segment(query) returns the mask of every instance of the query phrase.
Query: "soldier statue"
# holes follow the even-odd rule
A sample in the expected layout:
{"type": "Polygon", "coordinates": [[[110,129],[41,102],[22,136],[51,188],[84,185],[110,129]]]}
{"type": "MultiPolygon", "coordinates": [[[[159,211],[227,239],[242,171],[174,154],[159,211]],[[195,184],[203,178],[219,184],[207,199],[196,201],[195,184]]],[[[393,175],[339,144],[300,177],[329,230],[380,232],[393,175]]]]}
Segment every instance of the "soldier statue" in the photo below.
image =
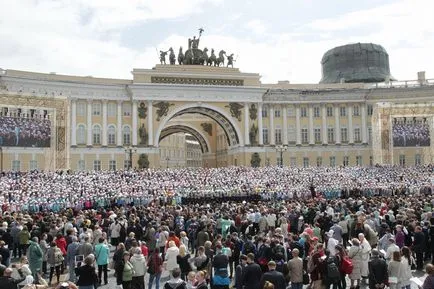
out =
{"type": "Polygon", "coordinates": [[[160,64],[166,64],[166,56],[169,51],[170,50],[166,51],[161,51],[160,49],[160,64]]]}
{"type": "Polygon", "coordinates": [[[231,66],[233,69],[233,62],[235,61],[234,59],[234,55],[233,53],[228,56],[227,57],[227,62],[228,60],[227,64],[227,67],[231,66]]]}

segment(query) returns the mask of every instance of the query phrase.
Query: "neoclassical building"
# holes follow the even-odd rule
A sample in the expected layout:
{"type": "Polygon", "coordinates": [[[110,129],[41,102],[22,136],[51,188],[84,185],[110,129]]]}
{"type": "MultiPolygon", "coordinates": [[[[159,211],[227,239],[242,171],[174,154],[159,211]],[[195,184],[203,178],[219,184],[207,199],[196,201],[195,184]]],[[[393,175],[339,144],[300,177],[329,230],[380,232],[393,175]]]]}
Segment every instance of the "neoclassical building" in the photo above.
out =
{"type": "Polygon", "coordinates": [[[365,166],[377,164],[416,165],[434,163],[434,142],[423,146],[394,146],[391,128],[396,119],[423,119],[428,125],[432,136],[434,125],[434,81],[424,79],[423,73],[414,81],[371,83],[344,83],[292,84],[287,81],[270,84],[261,83],[258,73],[245,73],[236,68],[231,68],[191,65],[157,65],[151,69],[133,69],[131,79],[112,79],[4,70],[0,70],[0,98],[1,118],[6,118],[12,130],[3,129],[9,136],[9,143],[1,140],[1,170],[18,170],[25,171],[35,169],[109,170],[136,167],[140,154],[147,154],[151,167],[199,165],[210,167],[250,165],[252,153],[260,153],[261,165],[310,166],[365,166]],[[51,125],[49,145],[41,146],[39,141],[23,144],[22,130],[9,123],[18,118],[25,118],[25,124],[46,119],[51,125]],[[187,156],[186,138],[190,149],[196,153],[187,156]],[[177,142],[179,146],[166,142],[169,136],[177,142]]]}

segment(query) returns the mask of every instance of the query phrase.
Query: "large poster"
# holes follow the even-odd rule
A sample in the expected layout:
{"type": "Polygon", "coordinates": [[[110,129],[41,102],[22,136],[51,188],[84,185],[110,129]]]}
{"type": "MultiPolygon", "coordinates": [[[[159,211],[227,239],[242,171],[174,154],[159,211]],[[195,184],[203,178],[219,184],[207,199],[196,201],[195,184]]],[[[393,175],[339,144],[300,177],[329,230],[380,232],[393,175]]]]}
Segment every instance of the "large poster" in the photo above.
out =
{"type": "Polygon", "coordinates": [[[427,118],[423,117],[398,117],[393,119],[392,127],[393,133],[393,143],[394,147],[425,147],[430,146],[430,131],[429,122],[427,118]]]}
{"type": "Polygon", "coordinates": [[[31,118],[9,117],[0,117],[0,146],[30,147],[50,147],[51,133],[51,123],[49,119],[41,118],[31,118]]]}

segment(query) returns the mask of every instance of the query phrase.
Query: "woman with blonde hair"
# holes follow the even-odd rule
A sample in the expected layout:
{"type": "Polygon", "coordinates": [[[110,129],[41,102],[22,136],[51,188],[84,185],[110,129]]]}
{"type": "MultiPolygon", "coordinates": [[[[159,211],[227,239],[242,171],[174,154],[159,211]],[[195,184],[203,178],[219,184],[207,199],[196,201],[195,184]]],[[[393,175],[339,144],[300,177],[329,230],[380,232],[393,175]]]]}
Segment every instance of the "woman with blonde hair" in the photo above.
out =
{"type": "Polygon", "coordinates": [[[196,289],[208,289],[207,282],[206,284],[206,279],[207,273],[204,271],[198,271],[196,274],[196,289]]]}
{"type": "Polygon", "coordinates": [[[181,279],[185,281],[186,279],[187,274],[192,270],[189,260],[190,258],[190,254],[188,254],[186,247],[183,243],[179,248],[179,254],[177,257],[177,263],[179,266],[181,270],[181,279]]]}
{"type": "Polygon", "coordinates": [[[166,264],[166,268],[169,272],[174,271],[172,270],[179,267],[179,266],[177,262],[177,257],[179,254],[179,250],[174,241],[169,241],[168,246],[168,248],[166,252],[165,259],[166,264]]]}

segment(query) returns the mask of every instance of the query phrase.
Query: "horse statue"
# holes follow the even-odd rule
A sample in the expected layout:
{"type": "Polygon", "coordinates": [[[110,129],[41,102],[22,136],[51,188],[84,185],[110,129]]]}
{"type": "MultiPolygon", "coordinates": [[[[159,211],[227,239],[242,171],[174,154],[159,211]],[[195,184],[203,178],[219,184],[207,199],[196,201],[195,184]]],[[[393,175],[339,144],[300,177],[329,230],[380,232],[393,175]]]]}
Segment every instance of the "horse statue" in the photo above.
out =
{"type": "Polygon", "coordinates": [[[185,54],[185,57],[183,63],[185,65],[192,65],[194,60],[194,58],[193,54],[191,50],[187,50],[185,54]]]}
{"type": "Polygon", "coordinates": [[[206,63],[207,66],[211,66],[214,65],[214,67],[217,60],[214,50],[215,49],[211,49],[211,55],[208,59],[206,63]]]}
{"type": "Polygon", "coordinates": [[[184,57],[184,55],[182,45],[179,49],[178,58],[178,64],[180,65],[184,64],[185,55],[184,57]]]}
{"type": "Polygon", "coordinates": [[[202,53],[202,54],[199,59],[199,64],[202,65],[206,64],[207,63],[209,58],[207,53],[208,51],[209,50],[205,47],[202,53]]]}
{"type": "Polygon", "coordinates": [[[170,51],[169,58],[170,65],[175,65],[176,59],[176,57],[172,48],[171,46],[169,50],[170,51]]]}
{"type": "Polygon", "coordinates": [[[219,53],[219,56],[214,64],[214,66],[220,66],[221,63],[223,67],[224,65],[225,60],[224,55],[227,53],[223,50],[222,49],[219,53]]]}

